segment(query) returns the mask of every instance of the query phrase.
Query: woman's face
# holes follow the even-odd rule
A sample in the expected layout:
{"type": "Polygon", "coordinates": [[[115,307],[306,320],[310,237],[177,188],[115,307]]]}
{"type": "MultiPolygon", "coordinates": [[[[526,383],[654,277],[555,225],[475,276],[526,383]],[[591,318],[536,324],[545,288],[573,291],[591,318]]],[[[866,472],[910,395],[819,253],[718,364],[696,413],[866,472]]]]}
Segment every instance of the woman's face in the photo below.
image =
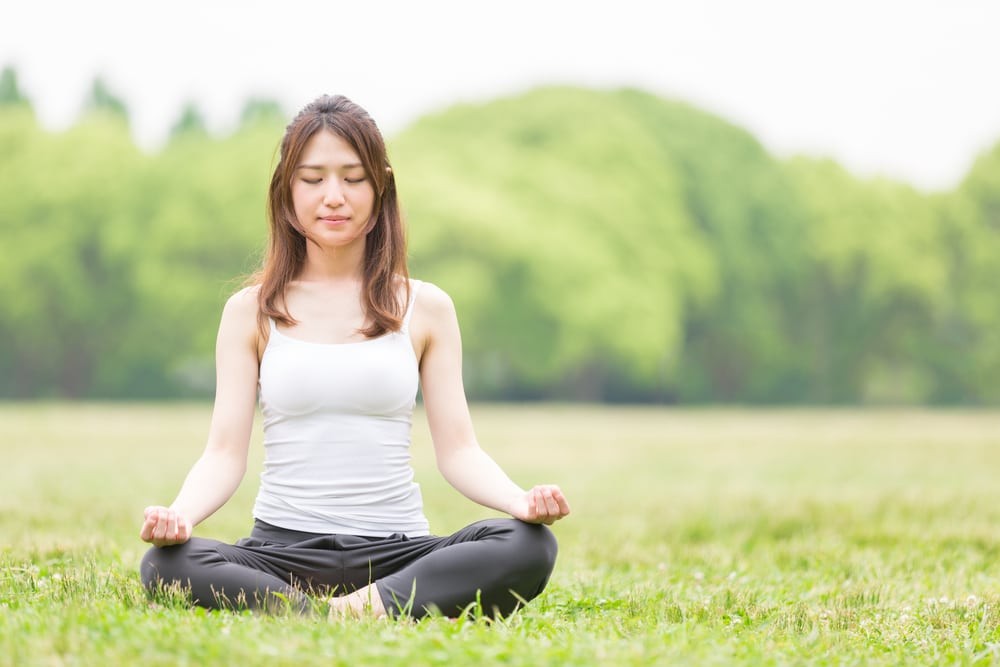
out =
{"type": "Polygon", "coordinates": [[[306,143],[292,177],[291,192],[295,214],[300,225],[309,239],[324,247],[341,247],[364,243],[365,231],[373,212],[374,200],[374,188],[356,152],[343,138],[327,130],[321,130],[312,136],[306,143]]]}

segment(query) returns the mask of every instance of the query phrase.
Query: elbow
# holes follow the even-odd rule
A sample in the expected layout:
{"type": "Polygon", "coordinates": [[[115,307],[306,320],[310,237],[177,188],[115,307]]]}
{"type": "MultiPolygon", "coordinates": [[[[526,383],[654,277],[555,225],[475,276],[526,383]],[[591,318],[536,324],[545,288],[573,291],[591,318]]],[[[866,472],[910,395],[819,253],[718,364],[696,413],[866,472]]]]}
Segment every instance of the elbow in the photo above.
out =
{"type": "Polygon", "coordinates": [[[438,470],[446,480],[453,483],[454,479],[461,476],[462,472],[474,464],[477,456],[483,452],[475,440],[445,447],[439,447],[435,449],[436,459],[436,466],[438,470]]]}
{"type": "Polygon", "coordinates": [[[248,468],[247,459],[248,447],[241,447],[232,445],[220,444],[210,444],[206,449],[204,457],[210,459],[213,468],[229,471],[241,480],[245,474],[248,468]]]}

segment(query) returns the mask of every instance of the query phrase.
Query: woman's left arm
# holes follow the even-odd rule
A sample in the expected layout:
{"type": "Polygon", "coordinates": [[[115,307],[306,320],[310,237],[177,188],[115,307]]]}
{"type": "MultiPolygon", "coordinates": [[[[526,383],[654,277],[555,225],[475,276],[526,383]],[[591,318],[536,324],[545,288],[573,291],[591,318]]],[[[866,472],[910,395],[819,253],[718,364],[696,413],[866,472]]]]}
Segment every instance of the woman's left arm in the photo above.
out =
{"type": "Polygon", "coordinates": [[[460,331],[454,306],[447,294],[432,284],[424,283],[417,296],[411,327],[415,338],[420,344],[420,373],[424,405],[433,441],[438,469],[449,483],[465,496],[477,503],[506,513],[525,522],[551,524],[569,514],[570,510],[567,500],[558,486],[550,484],[538,485],[527,491],[516,485],[481,447],[476,440],[462,380],[462,355],[460,331]]]}

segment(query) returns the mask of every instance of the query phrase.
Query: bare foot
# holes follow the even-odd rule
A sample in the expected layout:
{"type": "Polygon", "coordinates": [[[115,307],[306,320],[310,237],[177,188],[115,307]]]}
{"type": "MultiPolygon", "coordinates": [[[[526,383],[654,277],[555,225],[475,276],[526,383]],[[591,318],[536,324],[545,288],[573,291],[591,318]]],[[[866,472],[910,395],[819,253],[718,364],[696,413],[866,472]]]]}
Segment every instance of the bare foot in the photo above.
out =
{"type": "Polygon", "coordinates": [[[386,618],[387,614],[380,595],[375,584],[370,585],[344,596],[329,598],[329,617],[333,619],[356,618],[386,618]]]}

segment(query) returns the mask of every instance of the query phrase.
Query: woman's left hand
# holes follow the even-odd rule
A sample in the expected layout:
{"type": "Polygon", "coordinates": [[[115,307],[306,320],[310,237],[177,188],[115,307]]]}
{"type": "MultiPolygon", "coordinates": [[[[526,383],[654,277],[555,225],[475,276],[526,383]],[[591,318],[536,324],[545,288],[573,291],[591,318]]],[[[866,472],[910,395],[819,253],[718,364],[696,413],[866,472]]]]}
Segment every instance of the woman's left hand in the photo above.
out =
{"type": "Polygon", "coordinates": [[[570,513],[570,507],[561,489],[556,485],[537,485],[523,495],[515,499],[510,510],[511,516],[527,523],[539,523],[549,525],[566,516],[570,513]]]}

